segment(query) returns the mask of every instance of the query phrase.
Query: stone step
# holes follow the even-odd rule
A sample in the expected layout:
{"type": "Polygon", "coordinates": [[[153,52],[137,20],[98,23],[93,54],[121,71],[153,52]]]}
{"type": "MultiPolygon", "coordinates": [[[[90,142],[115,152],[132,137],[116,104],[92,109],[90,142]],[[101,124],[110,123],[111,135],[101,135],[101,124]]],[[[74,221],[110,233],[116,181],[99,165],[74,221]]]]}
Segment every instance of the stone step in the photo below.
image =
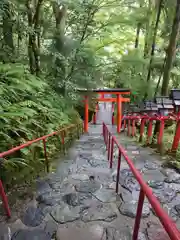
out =
{"type": "MultiPolygon", "coordinates": [[[[77,240],[130,240],[132,239],[132,235],[130,229],[129,229],[126,227],[125,227],[118,229],[118,230],[112,227],[103,227],[100,225],[92,225],[88,227],[76,228],[78,227],[64,228],[59,228],[56,235],[57,240],[66,240],[70,239],[77,240]]],[[[139,236],[138,240],[146,240],[146,238],[144,234],[140,233],[139,236]]]]}

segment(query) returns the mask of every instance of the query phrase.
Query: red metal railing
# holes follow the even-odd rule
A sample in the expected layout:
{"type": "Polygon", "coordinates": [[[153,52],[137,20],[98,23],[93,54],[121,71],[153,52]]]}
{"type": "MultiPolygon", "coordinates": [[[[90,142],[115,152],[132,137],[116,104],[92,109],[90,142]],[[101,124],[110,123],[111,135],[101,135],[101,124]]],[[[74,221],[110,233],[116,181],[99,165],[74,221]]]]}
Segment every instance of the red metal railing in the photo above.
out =
{"type": "Polygon", "coordinates": [[[118,193],[118,187],[120,171],[121,163],[121,157],[123,156],[130,168],[136,179],[139,183],[141,188],[139,198],[137,210],[134,227],[133,235],[132,239],[137,240],[138,236],[141,218],[144,201],[145,196],[146,196],[150,203],[156,214],[170,238],[170,239],[175,240],[180,240],[180,233],[174,223],[168,215],[162,208],[159,202],[155,196],[154,195],[151,188],[146,184],[142,177],[140,173],[135,167],[132,161],[127,155],[125,151],[122,147],[118,142],[115,136],[112,135],[107,126],[104,122],[103,124],[103,133],[104,139],[108,152],[108,159],[110,163],[110,168],[112,168],[113,162],[113,158],[114,144],[115,146],[115,143],[119,150],[118,159],[117,173],[116,184],[116,193],[118,193]]]}
{"type": "Polygon", "coordinates": [[[157,137],[157,141],[158,145],[160,145],[162,144],[163,136],[164,131],[165,121],[168,120],[172,119],[171,116],[160,116],[156,114],[154,116],[142,115],[134,116],[130,115],[125,117],[124,119],[128,121],[128,128],[127,135],[130,136],[130,135],[133,136],[135,135],[135,121],[140,120],[141,120],[140,129],[140,134],[139,141],[142,142],[143,135],[145,127],[145,123],[148,119],[148,125],[147,132],[146,143],[147,145],[150,144],[151,136],[152,138],[153,125],[153,121],[159,121],[160,123],[160,128],[159,133],[157,137]]]}
{"type": "MultiPolygon", "coordinates": [[[[78,125],[73,124],[58,131],[56,131],[52,133],[41,137],[31,141],[29,141],[23,144],[13,148],[7,151],[0,153],[0,158],[3,158],[12,154],[15,152],[25,148],[35,143],[42,141],[43,143],[44,153],[46,168],[47,172],[49,172],[49,164],[47,152],[46,146],[46,142],[47,138],[57,135],[61,135],[61,142],[63,146],[65,143],[65,138],[67,131],[73,128],[77,127],[78,135],[78,136],[80,135],[79,130],[82,130],[78,127],[81,127],[82,128],[81,124],[76,124],[78,125]]],[[[2,197],[2,201],[4,206],[4,208],[8,217],[11,217],[11,214],[8,202],[8,199],[5,193],[3,185],[1,179],[0,181],[0,196],[2,197]]]]}
{"type": "Polygon", "coordinates": [[[179,145],[180,137],[180,112],[176,113],[178,114],[174,114],[172,113],[170,114],[171,118],[172,119],[176,121],[176,128],[174,137],[172,145],[170,152],[173,153],[177,154],[176,153],[179,145]]]}

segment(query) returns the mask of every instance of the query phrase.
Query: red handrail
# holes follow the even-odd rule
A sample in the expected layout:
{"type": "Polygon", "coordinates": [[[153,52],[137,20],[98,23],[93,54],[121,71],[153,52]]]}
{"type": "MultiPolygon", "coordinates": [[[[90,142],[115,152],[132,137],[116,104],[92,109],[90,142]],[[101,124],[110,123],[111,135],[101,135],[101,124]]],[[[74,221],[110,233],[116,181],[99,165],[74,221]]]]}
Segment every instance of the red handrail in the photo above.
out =
{"type": "MultiPolygon", "coordinates": [[[[144,200],[145,195],[146,196],[150,203],[156,214],[170,238],[170,239],[175,240],[180,240],[180,233],[174,223],[168,215],[162,208],[159,201],[158,200],[154,195],[151,188],[146,184],[142,177],[140,173],[135,167],[132,161],[128,156],[123,148],[118,142],[115,136],[112,135],[107,126],[104,122],[103,125],[103,135],[106,140],[108,136],[111,137],[111,144],[113,141],[113,143],[112,147],[114,146],[114,142],[116,144],[119,150],[118,163],[117,172],[116,187],[116,191],[118,194],[118,185],[120,172],[121,156],[123,156],[130,168],[136,179],[139,183],[141,187],[139,198],[138,205],[135,222],[133,236],[132,240],[136,240],[138,239],[138,235],[141,217],[144,200]]],[[[113,158],[113,154],[112,154],[112,158],[110,158],[110,167],[112,167],[113,158]]],[[[109,152],[111,148],[111,154],[112,152],[112,148],[108,147],[109,152]]],[[[110,141],[105,141],[106,145],[110,141]]]]}
{"type": "MultiPolygon", "coordinates": [[[[49,134],[36,139],[31,141],[29,141],[25,143],[11,149],[7,151],[0,153],[0,158],[3,158],[10,155],[15,152],[31,145],[37,142],[42,141],[43,141],[43,144],[45,161],[47,172],[49,172],[49,163],[47,154],[46,143],[46,139],[52,136],[56,135],[61,134],[61,139],[63,146],[65,143],[65,134],[67,130],[75,127],[79,127],[80,125],[81,124],[76,125],[74,124],[69,125],[69,126],[62,129],[49,134]]],[[[0,196],[2,197],[2,201],[7,215],[9,217],[11,217],[11,214],[8,202],[8,199],[5,193],[3,185],[1,179],[0,180],[0,196]]]]}
{"type": "Polygon", "coordinates": [[[42,140],[44,140],[52,136],[57,135],[64,132],[69,129],[75,126],[77,126],[73,124],[69,126],[58,131],[56,131],[47,135],[41,137],[34,140],[29,141],[25,143],[11,149],[7,151],[0,153],[0,158],[2,158],[6,156],[10,155],[15,152],[31,145],[34,143],[38,142],[42,140]]]}

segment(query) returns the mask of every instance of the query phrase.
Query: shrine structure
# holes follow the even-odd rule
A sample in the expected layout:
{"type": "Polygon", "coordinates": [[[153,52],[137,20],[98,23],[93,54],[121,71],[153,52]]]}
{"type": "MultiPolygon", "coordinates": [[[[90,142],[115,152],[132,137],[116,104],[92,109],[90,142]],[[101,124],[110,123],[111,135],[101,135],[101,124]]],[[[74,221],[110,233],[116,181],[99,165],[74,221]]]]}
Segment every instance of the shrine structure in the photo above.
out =
{"type": "Polygon", "coordinates": [[[125,95],[130,95],[130,89],[127,89],[122,88],[118,89],[78,89],[77,91],[81,93],[83,93],[84,97],[85,114],[84,123],[84,132],[88,132],[89,114],[89,101],[95,101],[96,103],[103,102],[107,102],[116,103],[117,107],[117,131],[119,134],[121,129],[122,113],[122,103],[126,102],[130,102],[130,98],[126,98],[122,96],[125,95]],[[105,97],[106,94],[111,95],[111,96],[111,97],[108,98],[105,97]],[[98,94],[98,97],[93,97],[91,96],[95,94],[98,94]],[[112,96],[113,95],[116,95],[116,97],[112,97],[112,96]],[[100,94],[100,98],[99,96],[100,94]]]}

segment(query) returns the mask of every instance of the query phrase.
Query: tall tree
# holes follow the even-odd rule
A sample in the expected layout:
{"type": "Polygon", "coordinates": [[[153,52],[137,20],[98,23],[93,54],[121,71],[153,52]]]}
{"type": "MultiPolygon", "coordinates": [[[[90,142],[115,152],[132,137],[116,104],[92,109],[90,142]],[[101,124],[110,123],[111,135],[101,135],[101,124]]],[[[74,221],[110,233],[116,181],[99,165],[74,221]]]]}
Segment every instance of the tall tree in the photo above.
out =
{"type": "Polygon", "coordinates": [[[168,95],[168,87],[170,79],[170,74],[173,62],[175,58],[177,41],[178,39],[180,28],[180,0],[177,0],[176,7],[175,15],[174,16],[174,20],[173,22],[171,34],[168,47],[167,49],[167,53],[166,62],[164,69],[163,80],[162,84],[161,93],[163,95],[168,95]]]}
{"type": "Polygon", "coordinates": [[[139,44],[139,38],[141,27],[141,23],[138,23],[137,26],[136,35],[135,44],[135,48],[138,48],[139,44]]]}
{"type": "Polygon", "coordinates": [[[13,53],[14,55],[14,49],[13,32],[13,19],[11,6],[10,1],[2,1],[2,8],[3,30],[3,36],[4,48],[6,53],[3,59],[2,58],[3,62],[7,62],[11,61],[12,62],[13,57],[14,59],[13,53]]]}
{"type": "Polygon", "coordinates": [[[26,0],[26,4],[28,20],[29,34],[28,46],[29,60],[30,69],[31,73],[35,73],[38,77],[40,73],[40,13],[43,1],[44,0],[38,0],[36,4],[36,1],[35,3],[31,0],[26,0]]]}
{"type": "MultiPolygon", "coordinates": [[[[152,64],[153,62],[155,50],[156,40],[158,28],[161,14],[163,4],[163,0],[159,0],[158,4],[158,8],[156,20],[153,36],[153,39],[151,49],[151,55],[149,65],[147,77],[147,83],[149,83],[151,75],[152,64]]],[[[144,98],[147,98],[148,94],[148,91],[146,91],[144,98]]]]}
{"type": "Polygon", "coordinates": [[[156,3],[154,1],[150,0],[148,2],[148,7],[146,21],[146,30],[145,37],[144,52],[144,56],[145,58],[149,57],[151,51],[152,41],[153,32],[155,23],[156,15],[156,3]]]}

